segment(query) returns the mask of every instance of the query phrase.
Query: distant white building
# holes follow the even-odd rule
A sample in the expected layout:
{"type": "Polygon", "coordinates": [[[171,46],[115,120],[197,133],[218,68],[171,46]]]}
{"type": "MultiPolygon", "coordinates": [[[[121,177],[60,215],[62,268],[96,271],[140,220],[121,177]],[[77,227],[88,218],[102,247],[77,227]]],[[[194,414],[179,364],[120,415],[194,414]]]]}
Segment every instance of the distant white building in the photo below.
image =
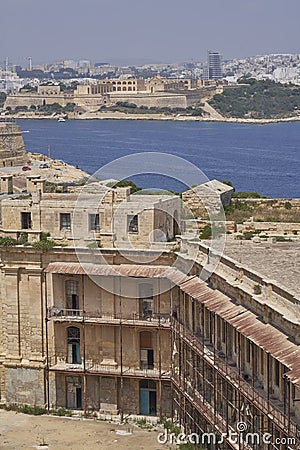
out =
{"type": "Polygon", "coordinates": [[[295,68],[281,67],[280,68],[276,68],[273,73],[274,79],[277,82],[286,83],[291,82],[295,84],[300,84],[300,69],[295,68]]]}
{"type": "Polygon", "coordinates": [[[17,92],[23,86],[23,82],[22,81],[18,76],[17,74],[11,71],[6,71],[0,68],[0,92],[4,92],[6,93],[13,92],[17,92]]]}

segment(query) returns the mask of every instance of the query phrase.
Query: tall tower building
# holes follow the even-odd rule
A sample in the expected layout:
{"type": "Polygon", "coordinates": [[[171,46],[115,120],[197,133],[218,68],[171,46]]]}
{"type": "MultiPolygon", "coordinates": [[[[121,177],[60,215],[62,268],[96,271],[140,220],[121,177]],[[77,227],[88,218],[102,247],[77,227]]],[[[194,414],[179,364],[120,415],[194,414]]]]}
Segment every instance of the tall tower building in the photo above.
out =
{"type": "Polygon", "coordinates": [[[208,71],[207,76],[208,74],[208,79],[213,80],[222,79],[222,57],[220,53],[211,51],[208,51],[208,71]]]}

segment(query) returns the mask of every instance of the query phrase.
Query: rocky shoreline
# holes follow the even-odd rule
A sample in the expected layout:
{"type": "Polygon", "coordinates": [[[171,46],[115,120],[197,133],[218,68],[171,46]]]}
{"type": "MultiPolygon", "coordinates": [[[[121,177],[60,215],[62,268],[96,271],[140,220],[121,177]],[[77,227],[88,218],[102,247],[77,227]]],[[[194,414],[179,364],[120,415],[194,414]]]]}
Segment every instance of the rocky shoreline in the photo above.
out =
{"type": "MultiPolygon", "coordinates": [[[[69,120],[143,120],[176,121],[207,122],[233,123],[250,124],[266,124],[294,122],[300,122],[300,116],[284,118],[257,119],[229,118],[222,117],[222,118],[192,116],[179,114],[175,115],[159,114],[129,114],[121,112],[94,112],[95,113],[72,114],[74,113],[69,114],[67,118],[69,120]]],[[[8,119],[37,120],[58,120],[59,115],[45,115],[33,113],[18,113],[18,114],[3,116],[3,119],[8,119]]]]}

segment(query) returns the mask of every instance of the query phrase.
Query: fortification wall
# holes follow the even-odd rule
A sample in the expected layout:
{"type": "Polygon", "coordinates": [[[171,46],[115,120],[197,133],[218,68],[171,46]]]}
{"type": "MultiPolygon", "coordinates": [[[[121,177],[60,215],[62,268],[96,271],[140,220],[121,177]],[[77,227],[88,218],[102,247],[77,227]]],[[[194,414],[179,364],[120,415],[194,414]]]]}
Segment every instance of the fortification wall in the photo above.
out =
{"type": "Polygon", "coordinates": [[[14,123],[0,123],[0,167],[6,167],[27,164],[29,159],[26,153],[25,147],[21,131],[19,126],[14,123]]]}
{"type": "Polygon", "coordinates": [[[73,103],[74,99],[73,95],[58,94],[56,95],[44,95],[36,93],[20,93],[16,94],[12,94],[8,96],[5,103],[4,108],[10,108],[14,109],[18,106],[27,106],[28,108],[32,105],[37,106],[35,107],[57,103],[64,107],[69,103],[73,103]]]}
{"type": "Polygon", "coordinates": [[[110,93],[109,96],[111,103],[122,102],[134,103],[138,106],[156,107],[185,108],[187,107],[187,96],[183,94],[179,94],[157,93],[153,94],[147,93],[141,94],[133,94],[121,93],[110,93]]]}

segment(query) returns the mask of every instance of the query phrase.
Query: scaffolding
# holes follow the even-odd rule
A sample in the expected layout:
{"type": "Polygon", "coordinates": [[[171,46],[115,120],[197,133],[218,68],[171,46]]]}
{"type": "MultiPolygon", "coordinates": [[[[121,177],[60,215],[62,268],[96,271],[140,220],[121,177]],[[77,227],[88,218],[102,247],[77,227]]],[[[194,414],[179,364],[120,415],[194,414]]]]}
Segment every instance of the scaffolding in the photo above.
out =
{"type": "MultiPolygon", "coordinates": [[[[293,367],[298,367],[296,356],[297,346],[287,339],[286,335],[258,319],[256,315],[243,306],[235,304],[225,295],[211,289],[196,277],[188,277],[177,280],[173,277],[169,300],[170,314],[161,313],[161,303],[160,294],[157,295],[157,311],[149,316],[125,313],[103,314],[96,311],[86,311],[83,288],[82,309],[68,309],[48,306],[46,300],[47,382],[49,388],[49,376],[50,372],[80,375],[83,380],[83,409],[86,414],[86,389],[88,376],[107,376],[117,378],[119,389],[119,410],[122,419],[124,414],[124,380],[129,378],[138,380],[147,379],[157,381],[158,406],[159,414],[162,417],[162,385],[164,381],[170,382],[172,391],[172,417],[178,420],[187,432],[201,434],[206,433],[215,433],[219,436],[225,436],[224,442],[213,448],[238,450],[261,449],[267,448],[273,450],[296,449],[300,446],[298,426],[292,417],[291,404],[291,381],[289,374],[293,367]],[[60,323],[81,324],[82,331],[83,359],[82,364],[72,365],[58,361],[58,355],[49,353],[49,322],[56,324],[60,323]],[[158,356],[154,368],[129,367],[124,362],[124,328],[156,331],[158,356]],[[119,331],[119,362],[115,367],[95,362],[90,362],[87,358],[86,330],[90,325],[116,327],[119,331]],[[238,444],[230,441],[230,433],[236,433],[237,423],[245,423],[248,433],[269,433],[272,437],[295,441],[288,447],[271,442],[268,447],[251,445],[240,437],[238,444]],[[276,404],[276,399],[272,398],[272,382],[271,363],[274,359],[283,366],[283,399],[281,407],[276,404]],[[169,345],[171,356],[170,370],[162,370],[162,333],[169,333],[169,345]],[[263,352],[266,384],[262,389],[256,382],[257,358],[256,349],[263,352]],[[251,376],[242,370],[242,360],[246,357],[252,361],[251,376]],[[233,343],[236,351],[235,360],[232,359],[229,350],[233,343]],[[220,340],[226,343],[225,354],[220,349],[220,340]],[[242,354],[242,344],[247,344],[245,348],[246,356],[242,354]],[[234,340],[231,333],[235,329],[234,340]]],[[[120,275],[119,280],[120,293],[116,296],[121,311],[122,292],[120,275]]],[[[48,387],[47,403],[49,408],[51,401],[48,387]]],[[[84,287],[84,275],[80,276],[84,287]]]]}
{"type": "MultiPolygon", "coordinates": [[[[295,438],[296,446],[300,444],[298,437],[299,432],[296,424],[291,419],[290,411],[283,412],[245,380],[237,368],[232,367],[229,363],[221,359],[215,351],[204,344],[204,340],[196,336],[182,324],[173,317],[171,326],[172,336],[172,347],[178,348],[178,358],[173,358],[171,379],[174,391],[173,396],[178,418],[181,424],[192,432],[206,432],[207,428],[220,434],[229,435],[229,430],[235,431],[234,424],[242,421],[247,423],[248,430],[254,433],[260,431],[264,432],[268,431],[273,436],[279,436],[283,438],[295,438]],[[205,426],[200,426],[195,417],[197,411],[206,422],[205,426]],[[191,405],[193,413],[188,415],[187,404],[191,405]]],[[[248,449],[249,447],[246,443],[240,442],[238,447],[228,440],[228,447],[234,449],[248,449]]],[[[273,450],[283,448],[272,443],[273,450]]]]}
{"type": "MultiPolygon", "coordinates": [[[[87,413],[87,376],[110,377],[119,379],[120,400],[118,409],[122,420],[124,415],[123,393],[124,379],[131,379],[142,380],[149,379],[157,382],[157,397],[159,408],[159,416],[163,417],[162,402],[162,382],[166,381],[170,382],[171,376],[170,371],[162,370],[161,339],[161,332],[169,331],[171,326],[170,315],[161,313],[160,294],[157,295],[157,312],[150,315],[144,315],[139,313],[127,314],[118,313],[110,314],[101,314],[96,311],[86,311],[85,306],[85,300],[84,279],[85,275],[81,275],[82,291],[82,309],[68,309],[48,306],[47,294],[45,297],[46,323],[46,368],[45,372],[47,391],[47,396],[46,403],[49,411],[51,403],[50,384],[49,377],[51,373],[58,373],[66,375],[77,375],[82,377],[83,397],[83,413],[87,413]],[[137,367],[138,361],[133,368],[125,365],[123,359],[123,348],[125,344],[123,338],[123,334],[124,326],[138,330],[148,330],[155,331],[157,339],[157,349],[158,353],[156,367],[152,369],[137,367]],[[90,362],[87,357],[89,344],[86,339],[86,328],[91,325],[113,327],[119,329],[119,363],[115,366],[102,364],[97,361],[90,362]],[[82,343],[81,341],[82,360],[82,364],[69,364],[60,360],[57,354],[52,354],[49,348],[50,334],[49,327],[49,323],[53,323],[76,325],[80,324],[82,332],[82,343]]],[[[122,277],[119,277],[119,283],[120,289],[119,296],[119,308],[121,312],[121,281],[122,277]]],[[[52,330],[52,337],[56,333],[52,330]]]]}

